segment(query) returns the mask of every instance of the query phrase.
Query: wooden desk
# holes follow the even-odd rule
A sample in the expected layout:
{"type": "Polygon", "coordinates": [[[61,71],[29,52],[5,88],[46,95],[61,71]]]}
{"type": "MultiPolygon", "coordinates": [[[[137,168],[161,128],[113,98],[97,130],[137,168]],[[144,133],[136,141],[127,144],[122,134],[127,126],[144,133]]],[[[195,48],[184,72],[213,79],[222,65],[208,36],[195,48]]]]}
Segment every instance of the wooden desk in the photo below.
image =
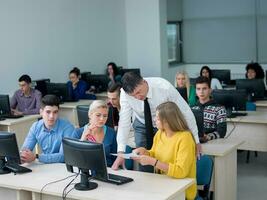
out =
{"type": "Polygon", "coordinates": [[[202,145],[203,150],[203,154],[213,156],[214,160],[214,167],[212,180],[211,185],[211,191],[214,191],[214,200],[225,200],[223,199],[231,200],[236,200],[237,196],[237,148],[244,142],[240,141],[232,141],[228,139],[218,139],[216,140],[210,141],[207,143],[202,145]]]}
{"type": "Polygon", "coordinates": [[[22,146],[25,139],[28,133],[30,128],[35,121],[37,121],[40,116],[41,115],[27,115],[25,116],[20,118],[14,119],[6,119],[2,121],[0,121],[0,130],[2,131],[6,131],[11,132],[16,134],[17,141],[19,149],[22,146]]]}
{"type": "Polygon", "coordinates": [[[257,101],[255,102],[256,106],[256,110],[259,111],[267,111],[267,100],[263,100],[261,101],[257,101]]]}
{"type": "MultiPolygon", "coordinates": [[[[96,189],[89,191],[81,191],[73,190],[68,194],[67,199],[80,199],[84,200],[95,199],[114,199],[119,200],[121,199],[126,200],[130,199],[134,200],[138,199],[157,200],[168,199],[185,200],[185,190],[196,181],[193,179],[176,179],[168,177],[164,175],[153,174],[140,172],[123,170],[117,171],[108,170],[113,173],[131,177],[135,180],[134,181],[120,186],[97,181],[98,185],[96,189]]],[[[34,171],[31,173],[23,174],[14,176],[13,174],[1,175],[0,182],[0,194],[1,198],[12,200],[12,199],[21,200],[39,200],[41,188],[47,183],[61,179],[71,175],[71,173],[67,172],[66,168],[64,164],[43,164],[35,163],[29,166],[34,171]]],[[[44,188],[42,195],[42,200],[51,200],[62,199],[61,195],[64,188],[72,179],[73,177],[57,183],[51,184],[44,188]]],[[[80,177],[77,177],[75,183],[79,181],[80,177]]]]}
{"type": "Polygon", "coordinates": [[[238,149],[256,151],[260,151],[267,152],[267,112],[259,111],[250,111],[247,116],[238,117],[229,119],[227,119],[227,132],[226,137],[227,137],[232,141],[244,141],[244,143],[239,146],[238,149]]]}
{"type": "Polygon", "coordinates": [[[76,102],[66,102],[62,104],[60,104],[59,115],[59,117],[69,120],[74,126],[78,127],[79,123],[78,122],[77,111],[76,107],[79,105],[89,105],[91,104],[93,100],[80,100],[76,102]]]}

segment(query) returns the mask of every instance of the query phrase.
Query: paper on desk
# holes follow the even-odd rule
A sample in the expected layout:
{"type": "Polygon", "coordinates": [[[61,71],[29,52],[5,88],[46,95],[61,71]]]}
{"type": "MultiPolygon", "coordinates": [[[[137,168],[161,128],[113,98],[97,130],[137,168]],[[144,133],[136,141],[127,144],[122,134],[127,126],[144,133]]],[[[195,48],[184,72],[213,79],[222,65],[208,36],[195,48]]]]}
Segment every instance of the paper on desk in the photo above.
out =
{"type": "Polygon", "coordinates": [[[131,153],[117,154],[110,154],[112,155],[121,157],[125,159],[131,159],[133,157],[139,157],[139,155],[133,152],[131,153]]]}

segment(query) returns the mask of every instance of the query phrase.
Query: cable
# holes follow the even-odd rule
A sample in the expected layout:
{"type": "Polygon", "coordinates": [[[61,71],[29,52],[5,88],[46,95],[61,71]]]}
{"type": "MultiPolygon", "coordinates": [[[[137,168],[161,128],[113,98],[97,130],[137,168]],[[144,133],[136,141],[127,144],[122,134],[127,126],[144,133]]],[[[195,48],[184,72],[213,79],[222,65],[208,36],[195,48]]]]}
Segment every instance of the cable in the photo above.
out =
{"type": "Polygon", "coordinates": [[[40,200],[42,200],[42,193],[45,187],[49,186],[48,185],[63,181],[76,175],[76,174],[72,175],[71,175],[62,179],[61,179],[54,181],[48,183],[43,186],[40,191],[40,200]]]}
{"type": "MultiPolygon", "coordinates": [[[[236,122],[235,122],[231,120],[233,119],[229,118],[230,122],[234,125],[233,126],[232,130],[228,133],[226,137],[223,137],[226,139],[231,135],[236,128],[236,122]]],[[[241,121],[243,117],[240,117],[240,118],[237,122],[240,122],[241,121]]]]}
{"type": "MultiPolygon", "coordinates": [[[[67,196],[67,195],[74,187],[67,192],[66,191],[68,188],[78,176],[78,175],[81,173],[76,173],[76,175],[65,187],[62,192],[62,199],[65,200],[67,196]]],[[[80,172],[80,170],[78,171],[80,172]]]]}

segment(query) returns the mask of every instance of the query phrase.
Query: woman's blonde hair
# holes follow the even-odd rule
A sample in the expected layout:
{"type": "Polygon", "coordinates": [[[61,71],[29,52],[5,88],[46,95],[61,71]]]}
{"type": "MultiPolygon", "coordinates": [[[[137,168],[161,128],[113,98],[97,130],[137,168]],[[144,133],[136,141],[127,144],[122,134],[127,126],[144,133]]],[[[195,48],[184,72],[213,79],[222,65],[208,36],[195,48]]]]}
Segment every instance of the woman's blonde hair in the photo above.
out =
{"type": "Polygon", "coordinates": [[[190,82],[188,74],[184,71],[179,71],[176,73],[175,80],[175,86],[177,89],[178,86],[177,81],[176,81],[178,76],[181,75],[183,75],[185,78],[185,85],[187,89],[187,96],[189,97],[190,86],[190,82]]]}
{"type": "Polygon", "coordinates": [[[173,102],[166,102],[159,105],[156,110],[157,110],[160,121],[168,124],[170,129],[174,132],[181,131],[189,131],[189,129],[186,121],[185,120],[183,115],[177,105],[173,102]]]}
{"type": "Polygon", "coordinates": [[[107,103],[105,101],[101,100],[94,100],[90,105],[88,112],[88,116],[89,115],[95,112],[96,109],[100,108],[104,108],[108,109],[107,103]]]}

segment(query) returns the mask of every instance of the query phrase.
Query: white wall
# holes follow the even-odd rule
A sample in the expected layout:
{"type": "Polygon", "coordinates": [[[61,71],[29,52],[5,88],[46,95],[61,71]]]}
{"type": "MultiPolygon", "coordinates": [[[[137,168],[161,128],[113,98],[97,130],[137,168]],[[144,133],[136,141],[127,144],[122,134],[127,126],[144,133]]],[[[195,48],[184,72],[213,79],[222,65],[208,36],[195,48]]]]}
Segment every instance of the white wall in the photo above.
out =
{"type": "Polygon", "coordinates": [[[20,75],[26,73],[34,79],[50,77],[52,81],[59,82],[66,82],[69,70],[75,65],[79,66],[82,71],[91,71],[95,73],[103,73],[106,63],[110,61],[114,61],[120,65],[126,65],[127,61],[126,52],[125,4],[125,0],[114,0],[110,1],[104,0],[48,0],[44,1],[38,0],[0,0],[0,22],[1,26],[0,37],[0,68],[1,72],[0,85],[0,94],[7,93],[12,94],[17,87],[17,80],[20,75]]]}
{"type": "Polygon", "coordinates": [[[161,32],[166,30],[166,0],[125,0],[126,4],[126,24],[127,46],[127,66],[130,68],[141,68],[141,72],[143,76],[162,76],[161,70],[162,68],[167,69],[167,59],[166,55],[167,49],[167,42],[166,33],[161,32]]]}
{"type": "Polygon", "coordinates": [[[182,20],[182,0],[167,0],[167,20],[170,21],[177,21],[182,20]]]}

